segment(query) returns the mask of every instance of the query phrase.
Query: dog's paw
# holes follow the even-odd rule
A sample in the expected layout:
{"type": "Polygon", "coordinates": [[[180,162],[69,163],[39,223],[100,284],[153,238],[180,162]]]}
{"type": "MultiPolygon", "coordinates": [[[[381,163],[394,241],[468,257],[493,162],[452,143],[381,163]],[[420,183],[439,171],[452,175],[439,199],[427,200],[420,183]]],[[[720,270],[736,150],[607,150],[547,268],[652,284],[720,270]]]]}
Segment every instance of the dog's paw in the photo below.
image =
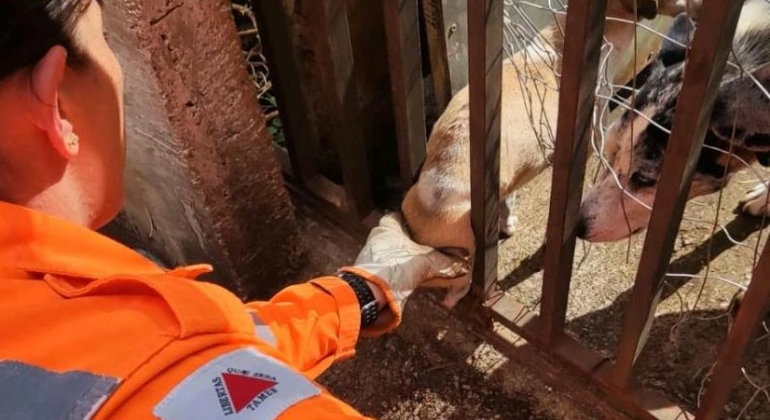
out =
{"type": "Polygon", "coordinates": [[[506,239],[512,237],[518,225],[519,221],[517,216],[511,214],[504,218],[500,218],[500,234],[501,238],[506,239]]]}
{"type": "Polygon", "coordinates": [[[741,209],[745,213],[753,216],[760,217],[767,215],[770,215],[770,203],[768,200],[768,191],[766,186],[762,183],[760,183],[746,194],[740,202],[741,209]]]}
{"type": "Polygon", "coordinates": [[[517,199],[517,193],[513,192],[500,202],[499,224],[500,238],[502,239],[506,239],[512,236],[515,231],[518,224],[518,218],[514,215],[517,199]]]}

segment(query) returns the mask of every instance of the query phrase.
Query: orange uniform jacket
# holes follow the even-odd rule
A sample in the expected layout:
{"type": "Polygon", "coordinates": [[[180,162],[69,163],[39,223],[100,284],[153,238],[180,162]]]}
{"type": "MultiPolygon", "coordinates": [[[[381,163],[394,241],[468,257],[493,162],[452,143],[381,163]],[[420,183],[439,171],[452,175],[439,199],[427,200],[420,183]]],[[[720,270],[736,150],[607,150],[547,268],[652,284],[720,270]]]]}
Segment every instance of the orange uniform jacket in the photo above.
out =
{"type": "Polygon", "coordinates": [[[0,202],[0,419],[125,419],[204,420],[226,419],[293,420],[359,419],[363,417],[312,381],[334,362],[352,355],[359,335],[360,309],[352,288],[335,277],[322,278],[285,289],[268,302],[243,303],[220,286],[191,280],[210,269],[207,265],[165,270],[125,247],[98,234],[56,218],[0,202]]]}

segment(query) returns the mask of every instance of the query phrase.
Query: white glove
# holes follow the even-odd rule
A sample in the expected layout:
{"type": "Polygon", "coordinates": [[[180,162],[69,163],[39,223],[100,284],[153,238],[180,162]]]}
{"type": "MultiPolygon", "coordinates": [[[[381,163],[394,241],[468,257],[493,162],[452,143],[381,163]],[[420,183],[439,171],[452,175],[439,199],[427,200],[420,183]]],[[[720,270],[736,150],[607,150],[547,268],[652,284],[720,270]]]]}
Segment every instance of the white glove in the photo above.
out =
{"type": "Polygon", "coordinates": [[[433,287],[455,289],[467,287],[469,281],[467,275],[470,269],[469,257],[455,257],[444,254],[431,247],[418,244],[410,239],[399,213],[389,213],[381,219],[379,225],[372,230],[366,243],[355,263],[355,267],[378,277],[386,283],[398,305],[399,312],[403,310],[405,302],[414,289],[428,283],[433,287]]]}

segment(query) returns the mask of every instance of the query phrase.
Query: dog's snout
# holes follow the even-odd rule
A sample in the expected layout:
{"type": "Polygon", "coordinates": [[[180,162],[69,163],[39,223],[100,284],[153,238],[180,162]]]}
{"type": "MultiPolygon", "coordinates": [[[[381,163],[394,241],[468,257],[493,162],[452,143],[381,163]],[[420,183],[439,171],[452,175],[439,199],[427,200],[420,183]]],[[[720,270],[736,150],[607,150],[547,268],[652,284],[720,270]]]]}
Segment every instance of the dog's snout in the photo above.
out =
{"type": "Polygon", "coordinates": [[[585,239],[585,236],[587,232],[587,226],[586,219],[583,217],[579,217],[575,229],[576,236],[581,239],[585,239]]]}

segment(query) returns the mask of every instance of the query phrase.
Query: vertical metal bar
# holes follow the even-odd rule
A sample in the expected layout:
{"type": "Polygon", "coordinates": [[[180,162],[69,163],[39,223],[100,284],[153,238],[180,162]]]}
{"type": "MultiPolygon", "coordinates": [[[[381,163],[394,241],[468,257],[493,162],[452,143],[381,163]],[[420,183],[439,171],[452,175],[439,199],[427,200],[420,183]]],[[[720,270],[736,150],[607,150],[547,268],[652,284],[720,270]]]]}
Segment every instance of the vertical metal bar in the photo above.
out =
{"type": "Polygon", "coordinates": [[[549,345],[563,333],[571,278],[575,244],[575,227],[581,199],[594,106],[594,94],[597,82],[607,0],[570,2],[567,15],[556,136],[552,182],[551,200],[546,239],[544,262],[544,274],[540,315],[541,339],[549,345]]]}
{"type": "Polygon", "coordinates": [[[718,420],[740,375],[741,362],[754,334],[762,321],[770,304],[770,248],[766,242],[762,255],[754,272],[747,291],[712,374],[703,402],[696,414],[696,420],[718,420]]]}
{"type": "Polygon", "coordinates": [[[717,89],[723,74],[743,2],[727,0],[706,0],[703,4],[692,46],[686,65],[683,85],[678,102],[671,135],[666,150],[660,178],[666,181],[659,183],[630,304],[626,307],[617,360],[613,376],[613,384],[623,389],[630,380],[635,360],[640,351],[640,338],[650,318],[655,315],[654,301],[668,266],[689,190],[692,173],[700,153],[716,97],[717,89]]]}
{"type": "Polygon", "coordinates": [[[401,181],[404,191],[410,187],[426,155],[426,141],[424,95],[422,80],[422,72],[418,0],[382,0],[385,22],[390,72],[391,89],[393,100],[393,107],[396,123],[401,181]]]}
{"type": "Polygon", "coordinates": [[[328,103],[334,119],[333,132],[334,140],[342,171],[343,182],[346,193],[345,209],[361,220],[373,210],[368,150],[360,113],[360,102],[355,75],[355,68],[348,22],[346,0],[315,0],[303,3],[309,10],[309,14],[321,40],[320,53],[317,58],[328,97],[328,103]]]}
{"type": "Polygon", "coordinates": [[[318,173],[313,156],[317,156],[316,147],[312,140],[309,121],[297,64],[295,60],[292,33],[287,15],[281,0],[261,0],[253,3],[254,10],[258,25],[264,51],[274,84],[281,121],[283,125],[293,178],[297,184],[304,185],[318,173]]]}
{"type": "Polygon", "coordinates": [[[475,297],[485,301],[486,294],[497,281],[498,236],[500,143],[501,129],[500,113],[502,89],[503,33],[503,0],[468,0],[469,64],[470,82],[469,87],[470,107],[471,207],[471,217],[476,246],[473,271],[473,293],[475,297]]]}

